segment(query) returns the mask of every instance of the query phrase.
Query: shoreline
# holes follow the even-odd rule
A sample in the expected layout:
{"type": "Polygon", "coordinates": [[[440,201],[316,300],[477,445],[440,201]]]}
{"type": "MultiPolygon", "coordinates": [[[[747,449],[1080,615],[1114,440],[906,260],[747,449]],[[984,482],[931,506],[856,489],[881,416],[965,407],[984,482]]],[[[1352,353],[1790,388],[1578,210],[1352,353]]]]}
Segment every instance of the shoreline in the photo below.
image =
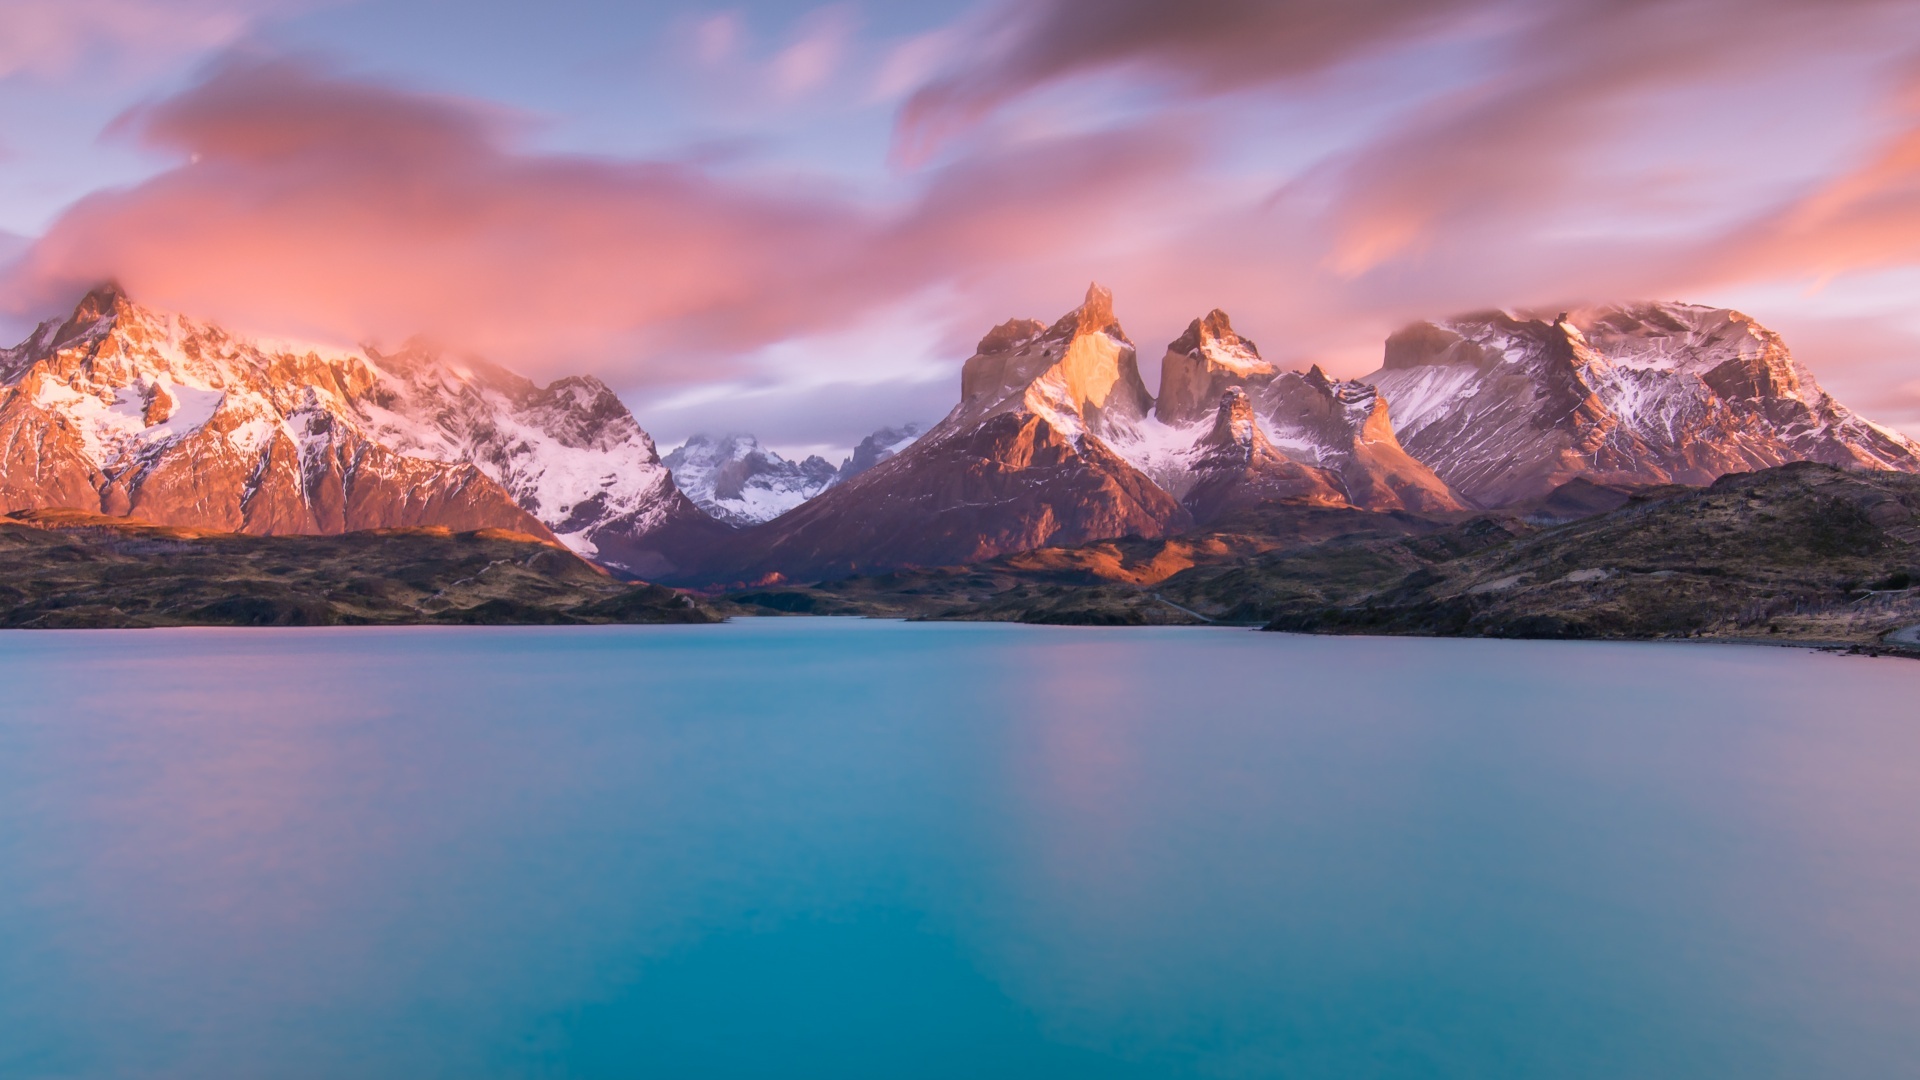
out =
{"type": "Polygon", "coordinates": [[[712,622],[643,622],[558,624],[537,622],[455,623],[430,621],[377,623],[255,626],[214,623],[186,623],[158,626],[116,626],[0,627],[0,638],[52,633],[138,633],[176,631],[266,632],[317,631],[343,636],[362,631],[376,632],[438,630],[481,633],[530,629],[583,632],[599,630],[701,628],[724,626],[737,621],[834,621],[895,622],[903,624],[999,624],[1040,629],[1097,629],[1121,631],[1139,629],[1239,630],[1313,639],[1342,638],[1409,639],[1443,641],[1549,641],[1570,644],[1604,644],[1724,645],[1795,649],[1832,654],[1920,660],[1920,625],[1905,627],[1874,643],[1761,637],[1615,637],[1597,638],[1519,637],[1483,635],[1314,633],[1291,630],[1266,631],[1263,624],[1218,622],[1166,623],[1147,626],[994,620],[919,618],[892,615],[824,614],[733,614],[712,622]]]}

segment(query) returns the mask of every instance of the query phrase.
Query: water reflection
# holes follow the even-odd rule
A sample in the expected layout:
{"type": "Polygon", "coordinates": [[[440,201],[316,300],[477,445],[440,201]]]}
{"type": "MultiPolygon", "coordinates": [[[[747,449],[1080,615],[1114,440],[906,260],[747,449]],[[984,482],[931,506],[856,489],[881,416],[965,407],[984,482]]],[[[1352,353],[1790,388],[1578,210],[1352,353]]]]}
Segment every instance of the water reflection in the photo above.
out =
{"type": "Polygon", "coordinates": [[[1300,639],[1217,631],[1075,631],[779,620],[685,629],[8,635],[0,639],[0,677],[11,690],[0,751],[0,1076],[1534,1076],[1882,1076],[1919,1053],[1920,936],[1916,935],[1920,730],[1909,710],[1920,666],[1739,649],[1300,639]]]}

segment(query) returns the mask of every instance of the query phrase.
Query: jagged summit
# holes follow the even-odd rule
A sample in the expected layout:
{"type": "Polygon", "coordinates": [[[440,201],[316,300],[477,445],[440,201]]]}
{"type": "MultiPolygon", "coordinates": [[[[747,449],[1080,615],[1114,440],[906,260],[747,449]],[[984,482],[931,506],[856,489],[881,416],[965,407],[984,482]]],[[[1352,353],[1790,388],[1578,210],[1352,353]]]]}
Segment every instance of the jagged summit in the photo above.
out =
{"type": "Polygon", "coordinates": [[[1217,409],[1215,422],[1211,430],[1195,445],[1236,455],[1244,459],[1250,457],[1263,447],[1271,448],[1255,417],[1251,400],[1243,387],[1232,387],[1223,395],[1217,409]]]}
{"type": "Polygon", "coordinates": [[[1041,324],[1027,319],[1006,322],[982,339],[979,351],[962,366],[962,404],[941,424],[951,429],[970,427],[1000,413],[1019,412],[1046,416],[1051,424],[1072,439],[1088,432],[1106,436],[1131,427],[1147,414],[1154,402],[1139,374],[1135,349],[1114,317],[1111,292],[1096,284],[1090,286],[1084,303],[1039,333],[1031,332],[1041,324]]]}
{"type": "Polygon", "coordinates": [[[1228,314],[1217,309],[1190,323],[1185,333],[1169,344],[1162,365],[1161,391],[1151,420],[1111,439],[1115,449],[1169,491],[1185,498],[1199,477],[1205,442],[1224,396],[1239,392],[1249,412],[1275,450],[1299,465],[1328,470],[1340,478],[1334,486],[1363,509],[1460,510],[1461,504],[1432,472],[1401,450],[1386,419],[1385,403],[1371,386],[1330,379],[1316,364],[1308,373],[1284,372],[1261,357],[1254,343],[1234,331],[1228,314]]]}
{"type": "Polygon", "coordinates": [[[1254,342],[1241,336],[1234,331],[1228,313],[1216,307],[1202,317],[1192,321],[1183,335],[1168,345],[1168,352],[1190,355],[1203,350],[1210,344],[1241,350],[1256,356],[1258,352],[1254,342]]]}
{"type": "Polygon", "coordinates": [[[1338,474],[1291,460],[1268,440],[1257,419],[1250,396],[1243,387],[1231,387],[1221,396],[1211,428],[1194,445],[1190,468],[1194,478],[1182,501],[1199,524],[1210,522],[1232,511],[1269,503],[1342,508],[1351,505],[1338,474]]]}
{"type": "Polygon", "coordinates": [[[1030,319],[1012,319],[997,326],[981,339],[976,348],[977,354],[990,355],[1005,353],[1046,332],[1048,328],[1046,324],[1030,319]]]}
{"type": "Polygon", "coordinates": [[[1209,416],[1225,390],[1234,386],[1259,386],[1277,376],[1280,370],[1262,359],[1254,342],[1235,333],[1226,312],[1216,309],[1189,324],[1184,334],[1169,344],[1162,362],[1161,385],[1154,414],[1163,422],[1176,425],[1191,423],[1209,416]]]}
{"type": "Polygon", "coordinates": [[[1286,373],[1266,385],[1267,419],[1277,445],[1296,459],[1331,470],[1340,476],[1348,496],[1356,506],[1378,510],[1402,509],[1430,513],[1462,510],[1467,506],[1429,467],[1406,452],[1395,436],[1387,397],[1365,382],[1332,379],[1316,364],[1305,373],[1286,373]]]}
{"type": "Polygon", "coordinates": [[[132,306],[123,287],[116,281],[110,279],[97,285],[82,297],[69,317],[56,335],[56,340],[70,340],[103,320],[127,312],[132,306]]]}
{"type": "Polygon", "coordinates": [[[737,433],[719,437],[698,433],[663,458],[677,485],[699,508],[718,519],[735,525],[749,525],[773,519],[819,493],[839,478],[836,467],[817,455],[793,462],[760,445],[754,436],[737,433]]]}
{"type": "Polygon", "coordinates": [[[1103,333],[1125,341],[1126,337],[1114,313],[1114,299],[1111,290],[1095,281],[1089,285],[1082,304],[1056,321],[1048,331],[1048,336],[1066,338],[1079,335],[1103,333]]]}
{"type": "Polygon", "coordinates": [[[1112,450],[1106,439],[1134,435],[1154,403],[1138,373],[1134,348],[1114,317],[1110,292],[1095,284],[1079,307],[1047,326],[1030,320],[1013,320],[990,331],[962,368],[961,402],[942,420],[910,446],[743,537],[747,579],[770,573],[800,581],[889,568],[962,564],[1047,545],[1071,545],[1121,536],[1165,537],[1192,525],[1181,504],[1112,450]]]}

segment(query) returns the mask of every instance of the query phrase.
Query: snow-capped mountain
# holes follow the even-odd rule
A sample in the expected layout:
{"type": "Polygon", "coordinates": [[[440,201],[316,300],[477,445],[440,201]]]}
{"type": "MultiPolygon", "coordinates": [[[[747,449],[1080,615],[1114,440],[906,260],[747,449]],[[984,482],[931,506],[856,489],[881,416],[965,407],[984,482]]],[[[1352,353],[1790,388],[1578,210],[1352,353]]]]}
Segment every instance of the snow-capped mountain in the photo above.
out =
{"type": "Polygon", "coordinates": [[[668,570],[686,531],[716,526],[679,494],[649,439],[610,390],[593,378],[566,378],[544,388],[490,364],[451,361],[424,349],[349,354],[247,341],[211,324],[140,307],[111,286],[89,293],[69,319],[42,324],[25,344],[0,353],[0,498],[6,510],[67,506],[165,523],[256,533],[326,533],[386,526],[505,527],[552,537],[609,566],[642,575],[668,570]]]}
{"type": "Polygon", "coordinates": [[[719,438],[699,433],[662,459],[680,490],[701,509],[719,520],[738,525],[750,525],[773,519],[818,494],[837,479],[840,471],[817,454],[799,462],[788,461],[776,452],[763,448],[752,435],[734,434],[719,438]]]}
{"type": "Polygon", "coordinates": [[[1861,418],[1828,396],[1775,333],[1736,311],[1683,304],[1637,303],[1572,312],[1550,320],[1497,311],[1411,326],[1388,339],[1383,369],[1366,378],[1393,402],[1393,426],[1406,449],[1428,464],[1454,488],[1487,506],[1544,496],[1575,476],[1606,484],[1709,483],[1722,475],[1804,460],[1869,468],[1920,471],[1920,444],[1861,418]]]}
{"type": "Polygon", "coordinates": [[[1075,544],[1125,535],[1166,536],[1189,526],[1192,518],[1177,501],[1108,447],[1103,433],[1132,431],[1153,405],[1137,371],[1134,348],[1113,316],[1111,293],[1096,285],[1089,289],[1085,303],[1051,325],[1017,319],[991,330],[962,369],[962,400],[945,419],[905,449],[745,536],[747,571],[807,579],[888,567],[954,565],[1052,544],[1075,544]]]}
{"type": "Polygon", "coordinates": [[[906,449],[928,431],[928,425],[912,422],[896,427],[882,428],[863,439],[848,458],[844,459],[836,474],[835,483],[843,483],[869,470],[906,449]]]}
{"type": "Polygon", "coordinates": [[[1184,498],[1198,480],[1226,394],[1240,391],[1265,444],[1299,465],[1329,471],[1337,477],[1336,485],[1352,505],[1375,510],[1451,511],[1462,505],[1437,475],[1400,448],[1389,420],[1386,400],[1370,385],[1329,379],[1317,366],[1305,373],[1283,372],[1260,357],[1255,343],[1236,334],[1226,313],[1217,309],[1191,323],[1185,333],[1169,345],[1162,363],[1161,387],[1152,414],[1108,435],[1112,447],[1169,491],[1184,498]]]}
{"type": "Polygon", "coordinates": [[[865,437],[838,468],[816,454],[796,463],[763,446],[750,434],[732,434],[718,438],[705,434],[695,435],[663,458],[678,488],[701,509],[720,521],[743,527],[770,521],[831,487],[858,476],[910,446],[928,429],[924,424],[910,423],[881,429],[865,437]]]}
{"type": "Polygon", "coordinates": [[[1158,398],[1148,393],[1107,290],[1091,287],[1083,304],[1051,325],[1015,319],[988,332],[961,370],[961,400],[940,424],[876,431],[838,469],[819,456],[791,463],[746,436],[691,439],[666,460],[610,388],[586,376],[541,386],[492,364],[448,357],[427,348],[336,350],[248,341],[209,323],[144,308],[107,286],[0,357],[0,512],[65,507],[189,527],[257,533],[328,533],[386,527],[504,528],[550,538],[629,576],[703,584],[781,575],[801,580],[898,567],[960,564],[1044,546],[1175,534],[1233,511],[1264,504],[1440,512],[1463,508],[1456,492],[1487,506],[1541,498],[1576,477],[1620,492],[1647,483],[1708,483],[1723,474],[1802,460],[1920,472],[1920,445],[1833,402],[1772,332],[1736,312],[1668,303],[1599,308],[1545,320],[1500,312],[1416,325],[1389,338],[1383,370],[1358,383],[1275,368],[1215,310],[1168,346],[1158,398]]]}

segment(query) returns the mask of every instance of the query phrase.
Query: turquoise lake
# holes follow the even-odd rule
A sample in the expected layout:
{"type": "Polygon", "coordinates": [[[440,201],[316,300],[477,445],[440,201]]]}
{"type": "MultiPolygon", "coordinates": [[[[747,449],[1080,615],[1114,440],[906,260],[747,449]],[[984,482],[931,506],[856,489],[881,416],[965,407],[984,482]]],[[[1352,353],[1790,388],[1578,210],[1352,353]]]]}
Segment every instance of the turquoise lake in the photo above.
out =
{"type": "Polygon", "coordinates": [[[0,1077],[1606,1078],[1881,1078],[1915,1075],[1920,1059],[1920,663],[1726,646],[1307,638],[1215,629],[1074,629],[764,618],[713,627],[8,633],[0,636],[0,1077]]]}

